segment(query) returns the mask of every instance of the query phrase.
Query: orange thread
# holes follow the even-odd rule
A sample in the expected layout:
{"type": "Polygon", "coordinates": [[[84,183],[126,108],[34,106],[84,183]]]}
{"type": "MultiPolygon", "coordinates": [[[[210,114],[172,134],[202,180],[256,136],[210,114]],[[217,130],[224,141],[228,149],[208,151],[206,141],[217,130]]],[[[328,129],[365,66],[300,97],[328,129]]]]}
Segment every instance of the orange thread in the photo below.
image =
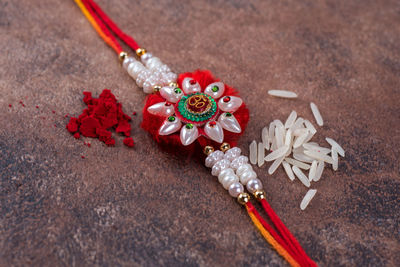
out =
{"type": "Polygon", "coordinates": [[[246,208],[249,215],[252,221],[256,227],[261,233],[265,239],[278,253],[280,255],[293,267],[300,267],[300,264],[282,247],[273,237],[269,232],[265,229],[249,207],[246,204],[246,208]]]}
{"type": "Polygon", "coordinates": [[[92,26],[104,41],[118,53],[122,52],[122,49],[117,46],[111,39],[110,37],[109,37],[102,31],[100,27],[92,16],[89,12],[84,5],[81,0],[75,0],[76,4],[78,5],[82,12],[91,24],[92,26]]]}

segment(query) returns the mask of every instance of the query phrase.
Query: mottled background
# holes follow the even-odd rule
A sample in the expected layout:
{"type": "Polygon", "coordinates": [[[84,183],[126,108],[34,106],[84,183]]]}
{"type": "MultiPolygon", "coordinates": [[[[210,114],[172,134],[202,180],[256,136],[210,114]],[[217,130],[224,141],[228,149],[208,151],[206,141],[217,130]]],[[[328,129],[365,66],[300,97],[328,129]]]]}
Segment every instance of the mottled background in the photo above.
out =
{"type": "MultiPolygon", "coordinates": [[[[183,161],[160,151],[148,135],[139,128],[144,95],[119,65],[114,52],[103,43],[72,1],[30,0],[0,0],[0,174],[0,265],[5,266],[93,266],[242,266],[255,265],[286,266],[285,262],[267,245],[252,225],[243,208],[233,200],[203,166],[192,160],[183,161]],[[133,120],[135,148],[130,149],[122,145],[122,137],[117,137],[116,147],[111,148],[96,140],[75,140],[65,129],[67,114],[78,115],[83,108],[82,93],[86,89],[97,95],[104,88],[110,88],[122,102],[127,113],[138,112],[133,120]],[[92,147],[83,146],[83,141],[91,141],[92,147]]],[[[398,266],[400,259],[400,179],[399,175],[400,113],[400,1],[304,1],[220,0],[216,1],[98,0],[100,4],[120,26],[177,72],[208,68],[225,82],[239,89],[252,112],[249,126],[240,144],[246,154],[251,140],[260,140],[261,128],[275,118],[284,120],[292,109],[312,120],[308,102],[318,103],[326,125],[319,129],[316,140],[323,144],[325,136],[334,137],[347,150],[346,158],[340,161],[339,171],[326,170],[322,179],[312,187],[319,190],[308,208],[301,212],[299,204],[307,189],[297,181],[291,184],[281,168],[272,177],[267,174],[268,165],[256,170],[266,186],[269,201],[312,258],[321,266],[398,266]],[[299,99],[292,101],[268,97],[268,89],[285,89],[299,92],[299,99]]]]}

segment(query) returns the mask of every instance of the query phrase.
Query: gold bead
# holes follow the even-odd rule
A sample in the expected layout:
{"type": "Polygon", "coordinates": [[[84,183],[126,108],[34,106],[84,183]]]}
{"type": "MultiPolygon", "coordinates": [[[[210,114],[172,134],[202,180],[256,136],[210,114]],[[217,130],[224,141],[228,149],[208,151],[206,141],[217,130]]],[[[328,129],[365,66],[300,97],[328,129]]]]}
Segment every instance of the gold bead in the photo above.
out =
{"type": "Polygon", "coordinates": [[[255,198],[259,201],[263,199],[266,199],[266,194],[264,190],[258,190],[253,193],[253,194],[255,198]]]}
{"type": "Polygon", "coordinates": [[[238,197],[237,196],[237,201],[242,205],[246,205],[246,203],[250,201],[250,195],[246,193],[240,193],[238,197]]]}
{"type": "Polygon", "coordinates": [[[203,151],[207,156],[213,152],[214,152],[214,148],[211,146],[205,146],[203,151]]]}
{"type": "Polygon", "coordinates": [[[147,53],[146,49],[142,48],[138,48],[137,50],[136,48],[136,53],[138,57],[140,57],[145,54],[147,53]]]}
{"type": "Polygon", "coordinates": [[[160,85],[156,85],[153,87],[154,91],[155,92],[156,92],[160,91],[162,87],[160,85]]]}
{"type": "Polygon", "coordinates": [[[220,148],[222,152],[225,152],[230,149],[230,147],[229,143],[224,142],[224,144],[223,142],[220,148]]]}
{"type": "Polygon", "coordinates": [[[174,82],[173,82],[169,83],[170,88],[171,87],[175,87],[174,88],[178,87],[178,84],[174,82]]]}
{"type": "Polygon", "coordinates": [[[122,63],[127,56],[128,56],[127,52],[121,51],[123,52],[120,52],[119,57],[119,59],[122,63]]]}

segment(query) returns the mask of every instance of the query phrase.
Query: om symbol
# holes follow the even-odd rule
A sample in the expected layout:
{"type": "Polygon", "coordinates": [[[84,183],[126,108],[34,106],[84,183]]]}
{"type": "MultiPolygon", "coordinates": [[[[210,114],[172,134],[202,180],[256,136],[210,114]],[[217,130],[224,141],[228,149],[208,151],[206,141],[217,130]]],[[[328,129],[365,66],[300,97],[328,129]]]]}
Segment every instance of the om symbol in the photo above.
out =
{"type": "Polygon", "coordinates": [[[194,95],[188,99],[188,105],[191,107],[198,109],[204,108],[208,103],[209,101],[207,97],[203,95],[194,95]]]}

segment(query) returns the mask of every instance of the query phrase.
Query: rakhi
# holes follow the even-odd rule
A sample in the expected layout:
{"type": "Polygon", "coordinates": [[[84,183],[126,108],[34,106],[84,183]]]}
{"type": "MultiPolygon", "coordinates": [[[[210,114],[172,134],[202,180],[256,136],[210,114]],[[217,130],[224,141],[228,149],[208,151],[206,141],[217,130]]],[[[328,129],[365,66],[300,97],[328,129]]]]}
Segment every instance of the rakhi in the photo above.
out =
{"type": "Polygon", "coordinates": [[[138,87],[143,88],[143,92],[148,94],[143,111],[143,119],[141,127],[150,133],[153,138],[162,148],[183,155],[206,154],[205,166],[211,168],[211,174],[217,177],[222,186],[245,208],[251,220],[268,243],[292,266],[316,266],[316,263],[309,258],[299,243],[282,222],[266,200],[266,194],[260,181],[248,161],[248,157],[241,155],[241,149],[235,146],[238,139],[245,129],[249,119],[249,112],[245,104],[235,89],[214,78],[209,70],[198,70],[177,75],[159,59],[139,46],[134,39],[123,32],[93,0],[75,0],[78,6],[100,36],[118,55],[123,67],[136,82],[138,87]],[[272,224],[271,226],[258,212],[251,202],[250,194],[246,193],[245,188],[260,203],[272,224]],[[134,50],[137,58],[130,56],[122,50],[117,38],[134,50]]]}

